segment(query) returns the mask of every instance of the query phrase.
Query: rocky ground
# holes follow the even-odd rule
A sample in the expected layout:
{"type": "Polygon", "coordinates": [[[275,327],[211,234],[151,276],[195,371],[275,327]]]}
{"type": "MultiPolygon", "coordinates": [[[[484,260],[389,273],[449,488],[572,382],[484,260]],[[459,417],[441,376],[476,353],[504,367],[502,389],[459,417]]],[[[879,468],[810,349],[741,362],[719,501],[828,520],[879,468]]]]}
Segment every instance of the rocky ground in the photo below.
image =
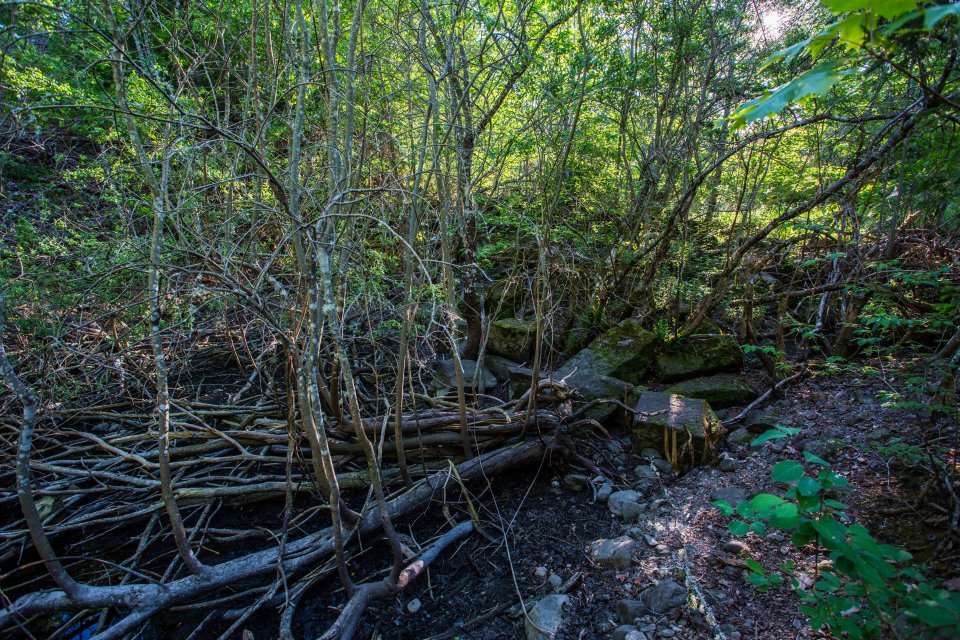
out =
{"type": "MultiPolygon", "coordinates": [[[[882,370],[864,363],[861,368],[803,379],[783,389],[781,397],[753,412],[719,444],[717,461],[676,474],[657,449],[633,454],[629,429],[615,429],[597,438],[598,448],[588,455],[604,473],[603,478],[588,470],[545,464],[492,487],[481,519],[490,523],[487,540],[476,536],[433,567],[430,578],[374,612],[366,637],[488,639],[525,637],[529,640],[699,638],[798,638],[831,637],[808,628],[796,595],[787,588],[762,593],[747,581],[745,559],[750,556],[774,572],[787,559],[801,566],[817,562],[810,550],[796,550],[782,532],[734,538],[712,500],[725,499],[731,503],[777,487],[770,477],[771,466],[781,459],[801,460],[804,449],[831,461],[835,470],[850,481],[851,490],[843,496],[853,520],[867,525],[880,540],[908,548],[920,562],[927,562],[935,583],[958,584],[960,556],[951,541],[930,557],[947,528],[946,506],[922,491],[929,476],[903,461],[931,427],[913,411],[885,404],[891,393],[908,396],[908,380],[917,373],[910,363],[882,370]],[[800,429],[796,435],[754,447],[749,441],[774,424],[800,429]],[[530,614],[523,617],[522,599],[530,614]]],[[[727,420],[740,412],[740,405],[719,412],[727,420]]]]}

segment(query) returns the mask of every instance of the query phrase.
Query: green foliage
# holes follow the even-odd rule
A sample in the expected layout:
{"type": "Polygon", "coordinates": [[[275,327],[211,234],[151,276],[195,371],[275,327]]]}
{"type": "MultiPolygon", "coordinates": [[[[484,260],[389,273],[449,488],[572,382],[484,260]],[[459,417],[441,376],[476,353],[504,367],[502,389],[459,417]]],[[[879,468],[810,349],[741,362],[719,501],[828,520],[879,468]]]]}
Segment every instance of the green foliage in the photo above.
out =
{"type": "Polygon", "coordinates": [[[930,31],[945,18],[960,15],[960,3],[918,9],[918,0],[822,0],[822,4],[839,19],[814,35],[771,56],[764,66],[779,62],[790,64],[804,55],[816,63],[784,84],[741,106],[729,119],[734,129],[782,112],[789,105],[802,104],[818,96],[826,96],[836,84],[846,77],[851,77],[861,73],[864,62],[877,60],[886,61],[897,48],[897,37],[907,31],[930,31]],[[890,21],[885,28],[879,28],[883,20],[890,21]]]}
{"type": "MultiPolygon", "coordinates": [[[[714,502],[722,514],[731,519],[727,528],[733,535],[742,536],[752,533],[762,536],[771,528],[788,533],[795,548],[813,549],[817,558],[829,559],[803,568],[787,562],[771,572],[754,559],[747,560],[747,580],[763,591],[789,583],[802,602],[801,609],[814,630],[825,629],[836,636],[842,633],[851,638],[882,638],[892,627],[914,636],[926,635],[938,630],[955,636],[960,633],[960,594],[934,588],[918,569],[908,564],[912,555],[898,547],[877,542],[865,527],[851,522],[845,511],[846,505],[834,498],[835,490],[847,486],[847,480],[833,471],[828,462],[806,451],[804,461],[784,460],[774,464],[772,478],[785,487],[781,494],[761,493],[734,506],[725,501],[714,502]]],[[[763,434],[758,440],[785,437],[784,429],[763,434]]]]}

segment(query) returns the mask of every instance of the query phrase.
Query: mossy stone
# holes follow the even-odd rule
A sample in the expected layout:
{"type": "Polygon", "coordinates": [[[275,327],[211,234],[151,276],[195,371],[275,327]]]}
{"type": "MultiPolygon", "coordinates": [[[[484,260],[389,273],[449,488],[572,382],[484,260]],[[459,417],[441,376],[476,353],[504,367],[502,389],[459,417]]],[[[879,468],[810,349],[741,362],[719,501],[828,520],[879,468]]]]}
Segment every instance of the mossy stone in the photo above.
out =
{"type": "Polygon", "coordinates": [[[560,371],[565,373],[575,369],[603,376],[617,378],[632,384],[637,384],[646,377],[654,358],[654,344],[656,340],[654,334],[642,328],[637,320],[627,319],[605,332],[564,364],[560,371]]]}
{"type": "Polygon", "coordinates": [[[710,376],[696,378],[678,383],[666,389],[667,393],[706,400],[712,407],[721,408],[747,404],[757,397],[757,393],[740,378],[732,374],[717,374],[710,376]]]}
{"type": "Polygon", "coordinates": [[[727,335],[691,335],[680,343],[658,351],[655,356],[657,375],[660,380],[671,382],[678,381],[724,371],[735,371],[741,369],[743,362],[743,355],[739,345],[733,336],[727,335]]]}

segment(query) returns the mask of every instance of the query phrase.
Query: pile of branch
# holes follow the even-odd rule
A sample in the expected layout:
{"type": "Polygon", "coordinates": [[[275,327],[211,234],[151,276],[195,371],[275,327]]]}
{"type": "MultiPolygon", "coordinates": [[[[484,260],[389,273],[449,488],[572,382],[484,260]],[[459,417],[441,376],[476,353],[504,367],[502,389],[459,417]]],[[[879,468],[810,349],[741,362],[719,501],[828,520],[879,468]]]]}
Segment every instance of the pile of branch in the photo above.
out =
{"type": "MultiPolygon", "coordinates": [[[[54,589],[42,575],[13,589],[16,598],[0,611],[0,628],[33,624],[33,618],[55,611],[79,611],[74,620],[88,620],[93,611],[103,611],[96,638],[123,638],[151,616],[186,602],[223,608],[225,588],[235,590],[227,599],[260,598],[236,615],[231,632],[255,610],[281,593],[293,593],[282,621],[281,635],[290,637],[291,612],[306,586],[336,569],[337,542],[333,526],[322,526],[315,507],[293,516],[292,502],[297,493],[313,492],[318,506],[328,506],[310,470],[311,449],[302,441],[299,418],[277,405],[218,405],[180,400],[172,403],[168,453],[176,502],[189,511],[187,537],[198,554],[219,542],[271,539],[265,548],[216,564],[204,564],[202,573],[188,573],[176,556],[169,560],[169,526],[164,525],[157,433],[151,433],[152,414],[134,405],[110,405],[46,414],[37,431],[29,461],[32,495],[45,537],[60,549],[69,548],[56,562],[74,560],[69,572],[85,578],[71,587],[54,589]],[[284,501],[281,529],[215,527],[215,515],[224,506],[266,500],[284,501]],[[131,557],[114,560],[97,556],[97,542],[122,534],[139,540],[131,557]],[[310,570],[306,580],[290,589],[291,584],[310,570]],[[139,537],[129,535],[133,526],[141,527],[139,537]],[[167,565],[158,565],[156,558],[166,555],[167,565]]],[[[363,420],[363,428],[377,448],[381,482],[388,488],[387,512],[391,521],[425,510],[434,501],[442,502],[470,483],[485,480],[511,467],[537,462],[548,450],[558,429],[576,421],[570,409],[570,391],[561,383],[541,381],[536,410],[529,414],[528,396],[490,408],[461,411],[456,406],[434,401],[432,408],[399,416],[400,443],[395,440],[394,414],[363,420]],[[464,460],[461,447],[464,417],[476,457],[464,460]],[[407,481],[395,464],[400,450],[407,459],[407,481]]],[[[355,438],[334,425],[328,432],[329,448],[337,463],[339,487],[348,490],[358,517],[341,532],[348,542],[383,532],[383,514],[365,490],[371,485],[362,450],[355,438]]],[[[443,547],[473,530],[472,520],[456,525],[416,562],[388,581],[359,585],[328,637],[350,637],[369,601],[405,587],[443,547]]],[[[29,523],[19,517],[0,528],[0,566],[16,565],[32,543],[29,523]]],[[[0,455],[4,470],[16,468],[14,441],[23,437],[25,423],[9,417],[0,420],[0,434],[7,444],[0,455]]],[[[0,503],[8,514],[15,511],[19,493],[0,490],[0,503]]],[[[2,473],[0,486],[14,486],[14,471],[2,473]]]]}

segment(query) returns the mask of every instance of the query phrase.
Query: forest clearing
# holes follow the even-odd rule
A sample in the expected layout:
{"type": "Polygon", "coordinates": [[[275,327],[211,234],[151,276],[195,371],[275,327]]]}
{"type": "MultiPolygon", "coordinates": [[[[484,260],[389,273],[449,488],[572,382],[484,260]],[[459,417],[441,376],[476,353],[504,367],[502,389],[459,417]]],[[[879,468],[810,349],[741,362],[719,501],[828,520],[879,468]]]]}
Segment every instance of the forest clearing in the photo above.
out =
{"type": "Polygon", "coordinates": [[[916,0],[576,0],[229,0],[15,0],[0,7],[0,638],[98,639],[725,640],[825,638],[960,638],[960,476],[957,389],[960,347],[960,2],[916,0]]]}

